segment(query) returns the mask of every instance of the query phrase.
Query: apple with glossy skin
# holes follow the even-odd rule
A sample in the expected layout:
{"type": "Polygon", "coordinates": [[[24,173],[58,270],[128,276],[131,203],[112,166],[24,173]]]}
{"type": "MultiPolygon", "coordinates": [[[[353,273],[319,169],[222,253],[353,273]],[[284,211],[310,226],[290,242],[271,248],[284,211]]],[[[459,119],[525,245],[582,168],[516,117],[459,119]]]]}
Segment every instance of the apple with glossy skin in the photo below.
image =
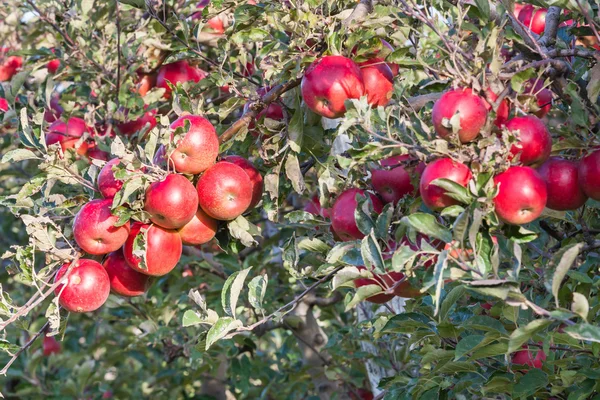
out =
{"type": "Polygon", "coordinates": [[[43,355],[47,357],[51,355],[52,354],[60,354],[62,349],[61,350],[61,345],[54,337],[44,336],[43,343],[42,345],[43,355]]]}
{"type": "Polygon", "coordinates": [[[49,104],[50,108],[45,110],[44,115],[44,119],[46,122],[51,124],[59,119],[64,111],[64,109],[60,106],[59,101],[59,96],[52,96],[49,104]]]}
{"type": "Polygon", "coordinates": [[[525,93],[536,96],[536,100],[539,110],[534,113],[538,118],[542,118],[548,114],[552,107],[553,95],[552,91],[546,88],[545,88],[543,79],[531,79],[524,85],[525,93]]]}
{"type": "Polygon", "coordinates": [[[442,158],[434,161],[427,165],[421,177],[419,186],[422,199],[426,206],[433,210],[440,210],[449,206],[459,204],[458,201],[446,195],[446,190],[441,187],[431,184],[431,182],[437,179],[448,179],[466,188],[472,176],[470,169],[464,164],[449,158],[442,158]]]}
{"type": "Polygon", "coordinates": [[[546,183],[547,193],[547,207],[554,210],[564,211],[569,210],[574,210],[582,206],[586,202],[588,198],[580,186],[579,183],[578,163],[558,157],[551,157],[542,165],[538,169],[539,174],[546,183]]]}
{"type": "Polygon", "coordinates": [[[382,58],[374,58],[359,64],[358,64],[361,70],[365,90],[369,104],[373,107],[383,106],[387,105],[393,94],[393,80],[394,76],[391,70],[382,58]]]}
{"type": "Polygon", "coordinates": [[[113,167],[118,166],[122,160],[115,158],[106,163],[100,171],[97,179],[97,183],[98,189],[103,197],[107,199],[113,198],[117,192],[121,189],[123,185],[123,181],[116,179],[114,175],[113,167]]]}
{"type": "Polygon", "coordinates": [[[87,151],[86,156],[91,159],[95,159],[104,161],[108,161],[109,157],[110,157],[110,153],[107,152],[100,149],[96,144],[97,143],[90,143],[87,151]]]}
{"type": "MultiPolygon", "coordinates": [[[[23,64],[23,59],[19,56],[7,56],[2,55],[0,58],[0,82],[10,81],[14,75],[18,73],[21,68],[23,64]]],[[[10,50],[7,48],[1,48],[0,53],[6,53],[10,50]]]]}
{"type": "Polygon", "coordinates": [[[586,195],[595,200],[600,200],[600,151],[595,151],[582,159],[579,164],[578,177],[579,184],[586,195]]]}
{"type": "Polygon", "coordinates": [[[0,111],[4,112],[8,111],[9,107],[8,101],[4,98],[0,98],[0,111]]]}
{"type": "Polygon", "coordinates": [[[488,112],[488,106],[486,101],[481,97],[476,94],[469,88],[460,88],[447,91],[435,102],[432,111],[432,121],[436,132],[440,137],[445,138],[454,133],[451,123],[451,119],[457,114],[460,127],[457,132],[459,140],[463,143],[467,143],[473,141],[477,136],[486,123],[488,112]]]}
{"type": "Polygon", "coordinates": [[[49,73],[51,74],[55,74],[58,70],[60,68],[61,62],[59,59],[55,59],[50,61],[46,64],[46,67],[49,73]]]}
{"type": "Polygon", "coordinates": [[[525,5],[520,3],[515,3],[514,6],[514,10],[513,15],[518,19],[519,14],[521,10],[522,10],[525,5]]]}
{"type": "Polygon", "coordinates": [[[520,225],[531,222],[541,215],[546,205],[547,199],[547,193],[546,184],[537,171],[530,167],[514,166],[494,177],[494,182],[499,188],[499,193],[494,199],[494,203],[497,215],[500,219],[509,224],[520,225]]]}
{"type": "Polygon", "coordinates": [[[229,162],[234,164],[242,168],[247,174],[250,179],[252,186],[252,199],[248,209],[254,208],[260,201],[262,197],[264,187],[263,178],[259,171],[256,168],[253,163],[246,159],[242,157],[235,155],[223,157],[223,161],[229,162]]]}
{"type": "MultiPolygon", "coordinates": [[[[510,107],[509,102],[505,97],[499,105],[496,112],[496,118],[494,123],[497,127],[501,127],[508,119],[510,111],[510,107]]],[[[492,89],[488,87],[485,92],[488,101],[485,104],[489,112],[493,109],[492,103],[497,102],[498,96],[492,89]]]]}
{"type": "Polygon", "coordinates": [[[522,165],[531,166],[541,165],[549,158],[552,147],[552,138],[544,123],[536,116],[528,115],[527,116],[517,117],[513,118],[506,123],[506,129],[513,132],[518,132],[518,142],[511,147],[510,151],[514,156],[519,155],[519,160],[522,165]]]}
{"type": "Polygon", "coordinates": [[[313,62],[307,69],[302,79],[301,86],[301,91],[303,99],[307,106],[314,112],[326,118],[337,118],[341,117],[345,114],[346,110],[344,102],[349,99],[357,99],[365,94],[365,89],[362,75],[360,69],[357,64],[350,59],[342,56],[325,56],[313,62]]]}
{"type": "Polygon", "coordinates": [[[189,180],[182,175],[176,174],[169,174],[161,181],[155,182],[150,185],[146,191],[144,210],[150,214],[150,220],[155,224],[167,229],[177,229],[182,227],[190,221],[196,213],[198,206],[198,195],[194,186],[189,180]]]}
{"type": "Polygon", "coordinates": [[[513,364],[522,365],[526,365],[530,367],[541,369],[543,366],[543,361],[545,361],[547,357],[544,351],[540,349],[536,352],[532,352],[527,345],[523,345],[524,350],[521,350],[514,353],[511,358],[513,364]]]}
{"type": "Polygon", "coordinates": [[[410,160],[410,155],[399,155],[387,158],[380,161],[381,167],[394,167],[390,169],[375,169],[371,170],[371,182],[374,189],[379,195],[385,203],[391,203],[395,204],[405,196],[411,194],[415,194],[415,189],[411,181],[411,175],[420,176],[425,168],[425,164],[421,162],[413,169],[407,170],[402,164],[410,160]]]}
{"type": "Polygon", "coordinates": [[[304,207],[304,211],[305,211],[316,216],[320,216],[324,218],[330,218],[331,213],[331,209],[322,207],[320,202],[319,195],[315,193],[309,201],[304,207]]]}
{"type": "MultiPolygon", "coordinates": [[[[96,261],[89,259],[79,259],[71,270],[67,278],[66,282],[59,284],[55,290],[55,295],[59,297],[59,303],[66,311],[77,313],[82,313],[94,311],[101,307],[106,301],[110,292],[110,284],[108,274],[101,264],[96,261]]],[[[60,282],[71,264],[67,263],[60,268],[55,277],[55,282],[60,282]]]]}
{"type": "Polygon", "coordinates": [[[164,65],[159,69],[156,82],[156,87],[165,89],[164,98],[169,99],[172,91],[167,82],[169,82],[175,86],[179,83],[192,82],[198,82],[207,76],[206,72],[197,67],[191,66],[184,59],[176,62],[164,65]]]}
{"type": "Polygon", "coordinates": [[[145,293],[151,285],[152,281],[150,276],[138,272],[129,266],[126,261],[123,252],[123,248],[109,254],[104,261],[103,265],[109,277],[111,291],[116,294],[127,297],[132,297],[139,296],[145,293]]]}
{"type": "Polygon", "coordinates": [[[147,74],[142,73],[144,72],[139,71],[137,72],[139,80],[136,85],[136,91],[139,95],[143,97],[152,89],[156,86],[157,77],[157,73],[147,74]]]}
{"type": "MultiPolygon", "coordinates": [[[[123,254],[128,265],[136,271],[146,275],[155,276],[161,276],[166,274],[173,270],[181,258],[182,250],[182,241],[179,233],[175,230],[171,230],[165,229],[157,225],[149,225],[136,222],[132,225],[131,232],[123,248],[123,254]],[[142,257],[138,254],[134,254],[134,243],[138,234],[146,237],[145,246],[145,262],[142,262],[142,257]]],[[[138,238],[138,243],[142,238],[138,238]]]]}
{"type": "Polygon", "coordinates": [[[89,129],[83,119],[75,117],[71,117],[66,123],[60,120],[54,121],[49,127],[45,137],[47,147],[59,142],[63,152],[66,152],[67,149],[76,149],[76,152],[81,155],[85,155],[88,149],[89,145],[86,141],[79,143],[82,137],[85,133],[89,133],[89,129]]]}
{"type": "Polygon", "coordinates": [[[212,218],[199,207],[195,215],[190,222],[189,222],[178,230],[184,245],[201,245],[208,242],[214,238],[218,229],[218,221],[212,218]]]}
{"type": "Polygon", "coordinates": [[[357,195],[364,196],[368,195],[371,201],[374,211],[378,214],[382,212],[383,208],[382,202],[373,193],[368,193],[361,189],[352,188],[341,193],[335,202],[331,210],[331,217],[332,227],[334,231],[342,241],[350,241],[366,237],[357,226],[355,216],[355,211],[358,205],[356,198],[357,195]]]}
{"type": "Polygon", "coordinates": [[[174,131],[178,128],[182,128],[183,132],[182,137],[176,144],[176,147],[170,155],[170,159],[178,172],[189,174],[198,174],[204,171],[214,164],[219,152],[219,140],[214,127],[210,122],[201,116],[191,115],[187,115],[177,118],[169,127],[174,131]],[[189,129],[185,131],[187,125],[189,129]]]}
{"type": "Polygon", "coordinates": [[[156,127],[157,123],[156,118],[157,110],[151,110],[146,112],[139,118],[116,124],[116,127],[119,133],[126,136],[130,136],[145,129],[146,134],[155,127],[156,127]]]}
{"type": "Polygon", "coordinates": [[[532,5],[528,4],[523,6],[519,13],[518,18],[521,22],[533,32],[537,34],[541,34],[545,29],[547,9],[543,8],[537,8],[532,5]]]}
{"type": "Polygon", "coordinates": [[[121,247],[125,242],[129,234],[130,228],[129,222],[117,227],[118,217],[111,213],[112,199],[97,199],[89,202],[82,207],[75,217],[73,224],[73,235],[77,243],[85,252],[95,255],[100,255],[115,251],[121,247]]]}
{"type": "Polygon", "coordinates": [[[253,185],[250,178],[243,168],[230,162],[221,161],[205,171],[198,181],[197,186],[197,190],[200,207],[211,217],[218,220],[230,220],[234,219],[246,211],[252,202],[253,194],[253,185]]]}

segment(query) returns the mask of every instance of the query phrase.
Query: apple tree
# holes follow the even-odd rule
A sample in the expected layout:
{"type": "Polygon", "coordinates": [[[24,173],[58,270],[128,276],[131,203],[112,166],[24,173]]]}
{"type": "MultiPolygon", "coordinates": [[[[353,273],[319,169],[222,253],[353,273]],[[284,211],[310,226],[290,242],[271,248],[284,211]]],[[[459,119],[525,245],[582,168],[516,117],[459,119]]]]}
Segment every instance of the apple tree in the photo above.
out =
{"type": "Polygon", "coordinates": [[[471,0],[195,0],[10,0],[0,11],[0,94],[2,159],[0,181],[2,268],[0,290],[1,393],[6,398],[341,399],[458,399],[487,398],[600,399],[598,271],[600,240],[600,141],[600,35],[599,2],[576,0],[489,1],[471,0]]]}

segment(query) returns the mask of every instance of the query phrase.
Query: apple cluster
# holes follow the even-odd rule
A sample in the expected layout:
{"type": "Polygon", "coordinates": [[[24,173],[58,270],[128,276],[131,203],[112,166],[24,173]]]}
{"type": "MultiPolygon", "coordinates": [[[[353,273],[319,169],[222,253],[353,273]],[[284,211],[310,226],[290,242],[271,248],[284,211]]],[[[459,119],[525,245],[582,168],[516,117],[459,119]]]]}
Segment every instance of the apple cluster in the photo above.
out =
{"type": "MultiPolygon", "coordinates": [[[[147,221],[122,222],[112,211],[113,200],[119,191],[124,190],[124,182],[114,173],[125,165],[118,157],[108,161],[98,174],[97,185],[102,198],[92,200],[81,207],[73,222],[73,237],[84,252],[93,256],[105,256],[102,264],[92,259],[82,258],[62,266],[54,279],[58,283],[70,269],[67,280],[55,289],[62,307],[71,312],[90,312],[103,305],[111,291],[122,296],[139,296],[147,290],[154,277],[165,275],[175,268],[182,254],[183,245],[198,245],[206,243],[216,235],[219,222],[233,220],[259,203],[263,190],[262,176],[250,161],[233,154],[219,158],[219,140],[213,125],[202,116],[184,115],[175,120],[170,126],[174,147],[168,149],[163,146],[157,153],[155,164],[166,166],[162,179],[152,182],[144,193],[144,210],[147,221]]],[[[145,174],[143,168],[133,174],[145,174]]],[[[60,145],[71,145],[63,140],[60,145]]]]}

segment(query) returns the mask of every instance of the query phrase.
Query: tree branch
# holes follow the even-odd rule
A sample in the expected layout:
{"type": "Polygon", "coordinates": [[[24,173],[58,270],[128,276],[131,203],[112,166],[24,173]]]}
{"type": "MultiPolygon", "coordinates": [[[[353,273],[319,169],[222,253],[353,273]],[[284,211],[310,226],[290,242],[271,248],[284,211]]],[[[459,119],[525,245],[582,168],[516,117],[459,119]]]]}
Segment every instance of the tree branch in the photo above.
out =
{"type": "Polygon", "coordinates": [[[556,40],[560,19],[561,9],[555,6],[549,7],[549,8],[545,18],[545,27],[544,32],[542,36],[539,41],[540,46],[547,47],[554,44],[556,40]]]}
{"type": "Polygon", "coordinates": [[[360,0],[360,1],[349,16],[342,22],[342,25],[347,28],[349,26],[356,20],[362,19],[367,15],[372,12],[373,8],[372,0],[360,0]]]}
{"type": "Polygon", "coordinates": [[[48,320],[39,331],[23,346],[16,352],[3,368],[0,372],[0,375],[6,376],[6,374],[11,365],[16,361],[20,354],[32,345],[42,333],[46,330],[50,323],[48,320]]]}

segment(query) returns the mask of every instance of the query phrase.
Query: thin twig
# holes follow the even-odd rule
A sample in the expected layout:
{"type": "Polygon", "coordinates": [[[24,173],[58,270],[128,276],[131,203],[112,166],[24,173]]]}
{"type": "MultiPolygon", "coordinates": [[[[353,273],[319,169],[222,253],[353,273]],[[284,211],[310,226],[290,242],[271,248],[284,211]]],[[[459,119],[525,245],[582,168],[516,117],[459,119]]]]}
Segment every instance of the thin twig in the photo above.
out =
{"type": "Polygon", "coordinates": [[[31,346],[42,333],[46,330],[50,323],[48,320],[39,331],[23,346],[16,352],[3,368],[0,372],[0,375],[6,376],[6,374],[11,365],[15,362],[22,352],[31,346]]]}

